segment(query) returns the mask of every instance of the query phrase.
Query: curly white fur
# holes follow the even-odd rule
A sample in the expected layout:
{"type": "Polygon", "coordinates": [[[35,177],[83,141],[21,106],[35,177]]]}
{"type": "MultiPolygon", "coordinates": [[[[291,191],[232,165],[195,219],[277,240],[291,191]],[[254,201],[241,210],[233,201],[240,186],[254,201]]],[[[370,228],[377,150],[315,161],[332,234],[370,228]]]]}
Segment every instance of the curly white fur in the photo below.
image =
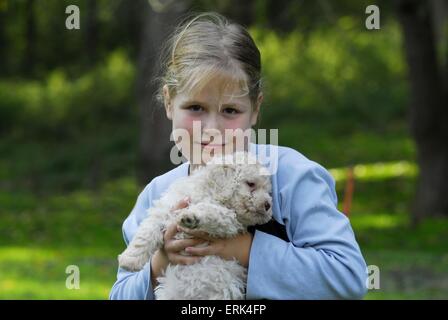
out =
{"type": "MultiPolygon", "coordinates": [[[[239,152],[235,154],[213,159],[205,166],[188,177],[182,178],[173,183],[158,201],[154,201],[154,206],[149,209],[147,218],[143,220],[132,240],[125,251],[118,257],[120,267],[133,271],[141,270],[156,251],[163,246],[163,234],[169,224],[174,222],[187,228],[203,231],[216,238],[228,238],[247,231],[247,227],[268,222],[272,215],[271,182],[267,171],[250,153],[239,152]],[[172,211],[172,206],[186,197],[190,198],[190,205],[186,208],[172,211]]],[[[206,256],[194,265],[169,265],[163,275],[157,279],[159,284],[155,290],[156,299],[245,299],[246,269],[235,260],[225,260],[216,256],[206,256]]],[[[184,233],[177,233],[176,238],[181,239],[190,237],[184,233]]]]}

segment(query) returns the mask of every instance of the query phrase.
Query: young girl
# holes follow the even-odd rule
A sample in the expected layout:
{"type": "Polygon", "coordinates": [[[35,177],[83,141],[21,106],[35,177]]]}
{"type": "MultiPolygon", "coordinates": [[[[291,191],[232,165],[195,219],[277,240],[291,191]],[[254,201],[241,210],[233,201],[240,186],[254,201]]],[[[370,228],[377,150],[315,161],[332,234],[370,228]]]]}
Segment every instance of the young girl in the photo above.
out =
{"type": "MultiPolygon", "coordinates": [[[[226,259],[237,259],[248,271],[246,299],[361,299],[366,293],[366,265],[348,220],[337,208],[337,200],[334,180],[325,168],[294,150],[284,147],[256,144],[238,144],[243,148],[257,155],[261,162],[272,168],[275,161],[275,170],[271,171],[273,222],[231,239],[213,239],[202,233],[179,228],[176,224],[169,226],[164,235],[165,244],[139,272],[130,272],[123,269],[118,270],[117,280],[110,293],[110,299],[154,299],[154,290],[157,285],[157,279],[169,264],[193,264],[204,255],[216,255],[226,259]],[[180,230],[190,233],[195,238],[186,240],[174,240],[174,235],[180,230]],[[195,246],[206,241],[206,246],[195,246]]],[[[139,196],[135,206],[123,225],[123,234],[126,245],[132,239],[140,223],[147,216],[147,210],[175,180],[188,175],[206,162],[209,155],[232,150],[239,135],[227,133],[250,129],[256,122],[263,98],[260,82],[261,63],[259,51],[250,35],[244,28],[215,13],[206,13],[197,16],[179,27],[168,43],[159,95],[163,101],[167,117],[172,121],[173,129],[187,132],[189,138],[177,142],[177,146],[189,161],[152,180],[139,196]]],[[[173,210],[188,206],[188,198],[181,202],[173,205],[173,210]]]]}

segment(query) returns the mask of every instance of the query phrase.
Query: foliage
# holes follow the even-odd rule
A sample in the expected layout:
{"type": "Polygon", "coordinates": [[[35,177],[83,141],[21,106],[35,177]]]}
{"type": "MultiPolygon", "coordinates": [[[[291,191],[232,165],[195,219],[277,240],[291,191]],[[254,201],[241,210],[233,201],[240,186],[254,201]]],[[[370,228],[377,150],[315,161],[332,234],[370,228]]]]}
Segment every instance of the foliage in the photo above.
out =
{"type": "Polygon", "coordinates": [[[400,48],[401,39],[397,24],[390,22],[379,32],[363,30],[349,17],[342,17],[333,29],[317,29],[306,36],[298,32],[293,32],[281,38],[270,30],[251,29],[261,51],[266,81],[267,100],[265,109],[266,125],[273,126],[276,121],[285,119],[285,115],[296,116],[298,121],[308,122],[317,118],[324,121],[336,133],[352,133],[362,130],[374,130],[382,132],[394,125],[398,121],[402,121],[405,114],[407,89],[405,79],[403,59],[400,48]]]}

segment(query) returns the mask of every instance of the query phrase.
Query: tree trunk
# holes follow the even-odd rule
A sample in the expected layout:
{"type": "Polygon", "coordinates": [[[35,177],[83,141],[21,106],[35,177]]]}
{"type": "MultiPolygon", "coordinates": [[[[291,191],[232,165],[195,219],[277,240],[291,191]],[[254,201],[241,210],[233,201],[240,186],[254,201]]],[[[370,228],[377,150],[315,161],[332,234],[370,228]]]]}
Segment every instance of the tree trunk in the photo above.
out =
{"type": "Polygon", "coordinates": [[[432,0],[431,3],[432,11],[434,18],[434,31],[436,42],[436,47],[438,51],[438,57],[441,65],[445,66],[442,73],[445,89],[448,87],[448,51],[446,47],[448,43],[448,0],[432,0]]]}
{"type": "Polygon", "coordinates": [[[5,30],[6,22],[7,24],[6,14],[6,10],[0,8],[0,57],[4,57],[0,60],[0,77],[5,77],[3,76],[9,75],[10,69],[8,61],[9,57],[8,52],[9,51],[6,47],[7,41],[7,34],[5,30]]]}
{"type": "Polygon", "coordinates": [[[252,25],[255,21],[255,15],[254,17],[255,9],[255,1],[251,0],[244,1],[233,1],[223,10],[223,14],[231,19],[236,22],[246,27],[252,25]]]}
{"type": "Polygon", "coordinates": [[[448,123],[447,92],[442,80],[442,67],[438,65],[430,7],[428,2],[416,0],[402,0],[397,2],[397,9],[399,18],[404,34],[404,41],[409,75],[411,96],[410,103],[410,122],[411,132],[415,140],[417,148],[417,160],[420,170],[412,213],[413,222],[418,223],[424,218],[430,216],[448,216],[448,197],[446,185],[448,178],[448,123]]]}
{"type": "Polygon", "coordinates": [[[26,39],[25,47],[25,51],[23,67],[23,73],[29,75],[33,75],[36,61],[35,53],[36,53],[35,47],[36,29],[36,22],[34,8],[35,4],[35,0],[27,0],[25,4],[26,23],[25,28],[26,28],[25,35],[26,39]]]}
{"type": "Polygon", "coordinates": [[[135,1],[121,0],[117,9],[117,15],[122,27],[125,31],[126,37],[127,37],[126,42],[130,49],[130,55],[132,59],[137,59],[141,43],[143,28],[143,22],[142,5],[147,5],[144,1],[142,4],[141,0],[135,1]]]}
{"type": "Polygon", "coordinates": [[[177,7],[170,6],[161,11],[156,12],[148,3],[144,3],[144,16],[142,24],[144,29],[142,35],[138,64],[137,87],[137,100],[139,108],[140,131],[137,170],[137,177],[139,185],[144,185],[148,183],[155,177],[173,167],[169,157],[171,148],[174,144],[170,142],[171,125],[170,121],[166,118],[165,110],[155,101],[154,96],[157,88],[153,81],[160,52],[160,48],[175,25],[179,21],[179,17],[184,11],[183,6],[178,7],[180,2],[177,2],[177,7]]]}
{"type": "Polygon", "coordinates": [[[87,0],[85,38],[86,49],[88,62],[92,67],[96,63],[98,55],[97,51],[98,45],[98,36],[99,32],[98,27],[98,5],[97,0],[87,0]]]}

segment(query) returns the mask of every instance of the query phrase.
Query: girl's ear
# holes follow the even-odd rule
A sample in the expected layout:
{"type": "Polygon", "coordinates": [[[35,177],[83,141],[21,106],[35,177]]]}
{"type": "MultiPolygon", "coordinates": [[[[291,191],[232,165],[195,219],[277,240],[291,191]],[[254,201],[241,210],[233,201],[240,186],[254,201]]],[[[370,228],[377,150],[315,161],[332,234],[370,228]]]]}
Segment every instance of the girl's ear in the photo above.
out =
{"type": "Polygon", "coordinates": [[[166,85],[163,86],[164,104],[165,108],[167,117],[169,120],[172,120],[172,102],[169,93],[168,86],[166,85]]]}
{"type": "Polygon", "coordinates": [[[262,93],[261,92],[258,96],[256,104],[254,109],[252,113],[251,124],[251,126],[253,126],[257,123],[258,117],[258,116],[262,102],[264,97],[262,93]]]}

